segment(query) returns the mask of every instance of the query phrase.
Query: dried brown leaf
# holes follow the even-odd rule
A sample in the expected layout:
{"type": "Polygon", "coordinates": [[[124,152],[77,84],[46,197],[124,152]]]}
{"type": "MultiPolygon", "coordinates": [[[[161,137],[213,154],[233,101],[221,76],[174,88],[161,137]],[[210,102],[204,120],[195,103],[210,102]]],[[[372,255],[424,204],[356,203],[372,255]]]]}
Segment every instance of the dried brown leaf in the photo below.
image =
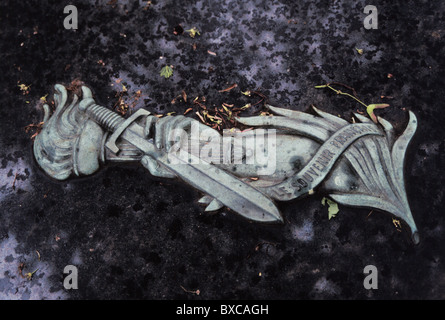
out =
{"type": "Polygon", "coordinates": [[[235,83],[233,84],[229,87],[225,89],[221,90],[219,90],[220,93],[225,92],[227,92],[237,87],[238,85],[235,83]]]}

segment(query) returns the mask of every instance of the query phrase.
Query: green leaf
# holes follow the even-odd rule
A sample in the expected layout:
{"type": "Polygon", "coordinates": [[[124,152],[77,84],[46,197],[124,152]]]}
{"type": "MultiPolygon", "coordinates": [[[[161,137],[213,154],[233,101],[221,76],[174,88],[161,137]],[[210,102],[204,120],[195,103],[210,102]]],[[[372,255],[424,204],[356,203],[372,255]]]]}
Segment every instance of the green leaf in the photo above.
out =
{"type": "Polygon", "coordinates": [[[168,78],[172,76],[173,75],[173,71],[172,66],[169,66],[168,65],[164,66],[161,70],[160,75],[166,78],[168,78]]]}
{"type": "Polygon", "coordinates": [[[378,123],[377,117],[376,117],[374,113],[374,109],[384,108],[389,107],[389,104],[371,104],[367,106],[366,110],[369,116],[370,116],[374,123],[378,123]]]}
{"type": "Polygon", "coordinates": [[[321,202],[324,207],[327,202],[328,208],[328,216],[329,220],[334,217],[336,216],[339,211],[338,204],[335,202],[329,199],[324,197],[321,202]]]}
{"type": "Polygon", "coordinates": [[[190,37],[194,38],[196,35],[200,35],[200,34],[199,30],[195,27],[194,27],[191,29],[185,31],[189,33],[190,37]]]}
{"type": "Polygon", "coordinates": [[[36,269],[35,271],[28,273],[25,274],[25,275],[28,280],[32,280],[32,279],[34,275],[39,269],[36,269]]]}

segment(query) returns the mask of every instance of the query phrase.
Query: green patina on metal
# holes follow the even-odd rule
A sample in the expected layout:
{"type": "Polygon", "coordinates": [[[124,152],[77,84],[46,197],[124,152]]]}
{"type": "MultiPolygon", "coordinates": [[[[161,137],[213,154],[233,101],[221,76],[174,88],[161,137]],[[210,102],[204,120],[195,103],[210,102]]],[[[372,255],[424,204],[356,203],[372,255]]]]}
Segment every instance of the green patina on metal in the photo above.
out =
{"type": "Polygon", "coordinates": [[[213,211],[225,206],[251,220],[265,222],[283,222],[282,217],[274,202],[296,199],[314,190],[319,190],[340,204],[378,209],[388,212],[404,221],[410,227],[413,243],[419,243],[417,228],[411,213],[404,184],[403,172],[405,153],[409,143],[416,130],[417,122],[415,115],[409,111],[409,121],[403,133],[396,139],[393,126],[386,120],[378,117],[378,124],[363,116],[354,113],[357,123],[352,124],[343,119],[314,108],[314,115],[302,112],[267,106],[274,116],[238,118],[239,122],[256,128],[248,133],[236,132],[221,136],[218,132],[193,119],[182,116],[170,116],[158,119],[142,108],[126,119],[106,108],[96,104],[88,87],[82,87],[82,100],[75,95],[68,104],[68,93],[63,85],[55,85],[56,111],[50,116],[49,107],[45,105],[44,125],[34,144],[34,155],[41,168],[50,176],[58,180],[64,180],[73,175],[79,176],[90,175],[99,170],[101,163],[112,161],[125,162],[140,162],[152,175],[165,178],[179,178],[205,194],[198,202],[208,205],[205,211],[213,211]],[[175,132],[187,134],[174,136],[175,132]],[[237,157],[243,161],[232,161],[237,157]]]}

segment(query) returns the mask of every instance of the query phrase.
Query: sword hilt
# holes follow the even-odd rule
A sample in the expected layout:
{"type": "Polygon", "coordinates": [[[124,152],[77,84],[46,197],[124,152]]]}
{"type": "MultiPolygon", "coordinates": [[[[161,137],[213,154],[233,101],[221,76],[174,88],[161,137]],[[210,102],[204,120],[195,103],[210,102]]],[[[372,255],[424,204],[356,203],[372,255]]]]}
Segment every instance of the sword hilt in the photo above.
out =
{"type": "Polygon", "coordinates": [[[107,130],[111,132],[115,132],[120,125],[125,121],[123,117],[116,113],[102,106],[96,104],[94,98],[87,98],[82,100],[79,104],[79,110],[84,112],[92,119],[100,125],[107,130]]]}
{"type": "Polygon", "coordinates": [[[124,131],[130,125],[141,116],[147,116],[151,113],[146,110],[140,109],[132,115],[127,119],[125,119],[116,113],[102,106],[96,104],[93,98],[84,98],[79,104],[79,110],[84,112],[92,119],[107,130],[113,133],[106,143],[106,147],[110,149],[113,153],[117,154],[119,151],[116,141],[124,131]]]}

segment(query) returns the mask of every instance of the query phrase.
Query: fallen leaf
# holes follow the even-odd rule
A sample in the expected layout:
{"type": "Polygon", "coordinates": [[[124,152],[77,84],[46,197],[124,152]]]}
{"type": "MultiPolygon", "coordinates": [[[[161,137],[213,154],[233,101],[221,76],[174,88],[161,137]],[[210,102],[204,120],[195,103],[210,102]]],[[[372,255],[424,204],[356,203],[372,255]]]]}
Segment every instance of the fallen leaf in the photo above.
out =
{"type": "Polygon", "coordinates": [[[77,95],[78,97],[82,95],[82,91],[81,89],[84,84],[84,82],[79,79],[74,79],[68,86],[66,89],[67,89],[67,91],[71,92],[77,95]]]}
{"type": "Polygon", "coordinates": [[[26,277],[29,281],[32,280],[33,275],[40,269],[36,269],[35,271],[28,273],[25,274],[26,277]]]}
{"type": "Polygon", "coordinates": [[[189,33],[190,37],[194,38],[196,35],[200,35],[200,34],[199,30],[195,27],[192,28],[188,30],[184,30],[189,33]]]}
{"type": "Polygon", "coordinates": [[[18,87],[19,87],[23,94],[24,95],[28,94],[29,92],[30,86],[32,85],[19,84],[18,87]]]}
{"type": "Polygon", "coordinates": [[[366,110],[369,116],[370,116],[374,123],[378,123],[377,117],[376,117],[374,113],[374,109],[379,109],[389,107],[389,104],[371,104],[367,106],[366,110]]]}
{"type": "Polygon", "coordinates": [[[321,202],[324,207],[326,203],[328,206],[328,216],[329,220],[334,217],[336,216],[339,211],[338,204],[335,202],[329,199],[324,197],[321,202]]]}
{"type": "Polygon", "coordinates": [[[208,50],[207,52],[211,55],[216,56],[217,54],[215,52],[208,50]]]}
{"type": "Polygon", "coordinates": [[[145,7],[144,6],[143,10],[148,10],[152,4],[152,1],[147,1],[145,7]]]}
{"type": "Polygon", "coordinates": [[[441,37],[440,32],[436,31],[433,31],[431,35],[432,37],[436,39],[440,39],[441,37]]]}
{"type": "Polygon", "coordinates": [[[221,90],[217,91],[221,93],[223,92],[227,92],[237,87],[238,85],[235,83],[233,84],[229,87],[225,89],[221,90]]]}
{"type": "Polygon", "coordinates": [[[198,110],[195,114],[198,116],[203,123],[206,123],[205,119],[203,117],[199,112],[198,110]]]}
{"type": "Polygon", "coordinates": [[[33,139],[41,132],[44,122],[41,122],[37,124],[30,124],[26,126],[25,127],[25,132],[28,133],[33,129],[35,129],[36,130],[34,134],[31,137],[31,139],[33,139]]]}
{"type": "Polygon", "coordinates": [[[172,76],[173,74],[173,70],[172,66],[169,66],[168,65],[164,66],[161,70],[160,75],[166,78],[168,78],[172,76]]]}
{"type": "Polygon", "coordinates": [[[199,289],[197,290],[193,290],[195,291],[191,290],[188,290],[186,289],[182,286],[180,286],[185,292],[194,294],[198,295],[200,294],[200,290],[199,289]]]}
{"type": "Polygon", "coordinates": [[[12,185],[12,189],[15,190],[15,184],[17,179],[18,173],[19,172],[16,172],[14,178],[12,185]]]}
{"type": "Polygon", "coordinates": [[[392,221],[393,225],[398,229],[403,227],[402,226],[400,220],[393,218],[392,221]]]}

